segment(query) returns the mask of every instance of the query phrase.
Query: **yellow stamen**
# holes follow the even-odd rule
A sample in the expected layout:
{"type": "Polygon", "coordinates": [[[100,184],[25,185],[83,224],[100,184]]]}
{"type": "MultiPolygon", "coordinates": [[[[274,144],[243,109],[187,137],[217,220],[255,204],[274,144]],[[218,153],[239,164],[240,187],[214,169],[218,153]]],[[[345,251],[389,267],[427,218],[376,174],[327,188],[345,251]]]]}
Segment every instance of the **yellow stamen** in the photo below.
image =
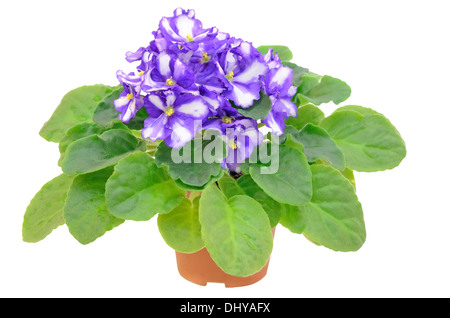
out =
{"type": "Polygon", "coordinates": [[[168,78],[166,81],[166,85],[171,86],[175,84],[175,82],[172,78],[168,78]]]}
{"type": "Polygon", "coordinates": [[[194,40],[190,34],[187,34],[186,37],[188,41],[189,42],[195,41],[194,40]]]}
{"type": "Polygon", "coordinates": [[[233,149],[237,149],[237,144],[233,142],[229,144],[230,148],[233,149]]]}
{"type": "Polygon", "coordinates": [[[210,60],[210,56],[207,56],[209,55],[205,52],[202,53],[202,57],[201,61],[202,63],[206,63],[210,60]]]}
{"type": "Polygon", "coordinates": [[[232,118],[231,118],[227,116],[223,116],[222,119],[223,123],[230,124],[233,122],[232,118]]]}
{"type": "Polygon", "coordinates": [[[172,107],[168,106],[169,107],[166,107],[164,111],[167,116],[169,117],[173,115],[175,111],[174,110],[172,107]]]}
{"type": "Polygon", "coordinates": [[[130,93],[126,95],[127,99],[129,100],[133,99],[133,95],[134,94],[130,93]]]}
{"type": "Polygon", "coordinates": [[[140,76],[144,75],[145,72],[143,71],[141,71],[137,74],[140,76]]]}
{"type": "Polygon", "coordinates": [[[234,73],[235,72],[231,71],[226,75],[226,77],[230,82],[234,77],[234,73]]]}

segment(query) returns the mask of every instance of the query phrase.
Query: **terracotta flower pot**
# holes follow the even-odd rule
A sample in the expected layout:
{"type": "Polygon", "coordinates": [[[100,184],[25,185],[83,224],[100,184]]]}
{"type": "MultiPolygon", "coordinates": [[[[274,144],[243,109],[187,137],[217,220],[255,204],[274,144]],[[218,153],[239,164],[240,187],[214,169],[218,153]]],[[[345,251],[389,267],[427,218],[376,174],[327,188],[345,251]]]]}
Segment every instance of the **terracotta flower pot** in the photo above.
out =
{"type": "MultiPolygon", "coordinates": [[[[177,267],[179,272],[182,277],[196,284],[206,286],[208,282],[220,283],[224,283],[226,287],[237,287],[250,285],[259,281],[265,277],[268,269],[269,261],[267,263],[260,271],[252,275],[245,277],[234,276],[226,273],[216,264],[210,256],[205,247],[201,250],[191,254],[176,252],[177,267]]],[[[272,230],[273,236],[275,232],[275,227],[272,230]]]]}

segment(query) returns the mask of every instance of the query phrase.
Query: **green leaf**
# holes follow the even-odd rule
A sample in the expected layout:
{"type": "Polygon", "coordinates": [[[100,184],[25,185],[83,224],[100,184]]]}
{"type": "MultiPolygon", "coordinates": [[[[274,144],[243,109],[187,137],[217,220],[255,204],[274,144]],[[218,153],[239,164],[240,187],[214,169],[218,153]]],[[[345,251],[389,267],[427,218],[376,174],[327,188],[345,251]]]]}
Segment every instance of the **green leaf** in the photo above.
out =
{"type": "Polygon", "coordinates": [[[203,193],[200,199],[199,219],[201,224],[202,238],[209,253],[217,265],[228,274],[238,276],[248,276],[257,272],[266,264],[270,256],[272,250],[273,240],[269,219],[260,204],[250,197],[243,195],[237,195],[227,200],[226,196],[214,185],[210,185],[203,193]]]}
{"type": "Polygon", "coordinates": [[[92,86],[84,86],[71,91],[64,96],[61,102],[54,112],[49,120],[45,123],[40,131],[40,135],[47,140],[53,142],[59,142],[64,136],[67,130],[72,127],[79,124],[92,121],[93,114],[99,102],[112,91],[110,87],[103,85],[94,85],[92,86]]]}
{"type": "Polygon", "coordinates": [[[332,101],[336,105],[346,100],[351,94],[351,88],[343,81],[333,77],[326,75],[322,77],[317,78],[317,74],[313,74],[315,75],[309,77],[305,75],[302,77],[303,81],[299,88],[298,93],[302,99],[314,104],[319,105],[323,103],[327,103],[332,101]],[[307,78],[310,81],[306,81],[307,78]]]}
{"type": "Polygon", "coordinates": [[[256,120],[263,119],[267,118],[267,116],[272,108],[272,103],[268,95],[265,94],[261,92],[261,96],[259,100],[256,100],[252,106],[248,108],[242,108],[233,104],[232,105],[239,113],[246,117],[248,117],[252,118],[256,120]]]}
{"type": "Polygon", "coordinates": [[[368,115],[363,115],[359,112],[351,110],[340,110],[335,112],[321,122],[320,126],[327,130],[330,135],[335,141],[345,156],[346,163],[346,167],[352,170],[368,172],[379,171],[393,168],[399,165],[406,155],[406,148],[403,140],[398,132],[392,124],[382,114],[368,115]]]}
{"type": "Polygon", "coordinates": [[[348,179],[355,189],[356,189],[356,184],[354,175],[353,171],[347,168],[344,170],[339,172],[344,176],[344,177],[348,179]]]}
{"type": "Polygon", "coordinates": [[[188,199],[184,198],[179,206],[178,206],[168,214],[162,214],[158,215],[157,223],[160,232],[165,242],[176,251],[184,253],[193,253],[199,251],[205,246],[201,236],[201,226],[199,220],[199,201],[200,197],[196,197],[192,202],[188,199]]]}
{"type": "Polygon", "coordinates": [[[217,176],[211,176],[207,183],[201,186],[195,186],[187,184],[183,182],[179,179],[174,180],[175,184],[181,189],[187,191],[201,191],[211,184],[216,182],[221,179],[224,175],[224,170],[221,170],[217,176]]]}
{"type": "Polygon", "coordinates": [[[73,127],[68,130],[65,135],[61,140],[59,144],[59,150],[61,154],[64,154],[70,144],[75,141],[82,138],[93,135],[98,134],[103,131],[103,127],[93,122],[87,122],[80,124],[73,127]]]}
{"type": "Polygon", "coordinates": [[[145,107],[142,107],[136,114],[134,118],[133,117],[127,125],[130,129],[137,130],[142,130],[144,127],[144,122],[149,116],[149,115],[145,107]]]}
{"type": "Polygon", "coordinates": [[[145,142],[137,139],[128,131],[121,129],[113,129],[105,132],[100,135],[94,135],[82,138],[71,143],[66,150],[64,159],[61,164],[63,171],[67,174],[72,175],[97,171],[116,164],[121,159],[132,153],[139,151],[145,151],[145,142]]]}
{"type": "Polygon", "coordinates": [[[311,123],[317,125],[319,124],[321,120],[325,117],[324,113],[316,106],[312,104],[307,104],[299,107],[297,113],[297,117],[289,117],[286,124],[294,127],[300,131],[306,124],[311,123]]]}
{"type": "Polygon", "coordinates": [[[110,214],[107,208],[105,200],[105,185],[113,170],[111,167],[103,170],[94,172],[89,174],[80,175],[75,178],[68,194],[64,210],[64,218],[71,234],[82,244],[88,244],[94,241],[110,230],[124,222],[124,219],[119,219],[110,214]]]}
{"type": "Polygon", "coordinates": [[[201,190],[205,188],[210,184],[222,177],[222,170],[220,160],[225,154],[225,146],[222,140],[215,138],[211,140],[196,138],[179,150],[170,148],[163,142],[159,145],[155,155],[155,160],[158,166],[167,166],[168,172],[174,180],[182,182],[179,185],[185,185],[193,190],[201,190]],[[212,157],[206,157],[205,154],[211,153],[212,157]]]}
{"type": "Polygon", "coordinates": [[[313,195],[311,201],[301,207],[304,214],[306,226],[303,233],[311,240],[326,247],[336,251],[356,251],[365,243],[366,234],[362,208],[355,193],[355,190],[351,183],[338,171],[329,166],[319,165],[311,165],[313,184],[313,195]]]}
{"type": "Polygon", "coordinates": [[[228,199],[236,195],[244,195],[245,193],[238,184],[236,180],[227,174],[226,174],[218,181],[218,185],[221,190],[228,199]]]}
{"type": "Polygon", "coordinates": [[[322,76],[319,75],[312,72],[309,72],[302,75],[302,82],[300,86],[298,88],[297,92],[303,94],[307,93],[310,90],[315,87],[319,84],[322,77],[322,76]]]}
{"type": "Polygon", "coordinates": [[[144,221],[148,220],[158,213],[168,213],[181,203],[181,202],[186,195],[185,191],[178,188],[168,174],[163,168],[158,168],[151,157],[147,154],[142,152],[136,152],[120,160],[114,168],[114,172],[106,184],[106,203],[112,215],[125,220],[144,221]]]}
{"type": "MultiPolygon", "coordinates": [[[[279,145],[278,172],[270,174],[264,174],[262,167],[255,164],[250,164],[249,172],[254,181],[270,196],[278,202],[294,205],[299,205],[309,201],[311,197],[312,188],[311,187],[311,174],[308,162],[304,154],[297,149],[283,145],[279,145]]],[[[272,156],[276,158],[273,145],[272,147],[272,156]]]]}
{"type": "Polygon", "coordinates": [[[24,218],[22,232],[23,240],[26,242],[37,242],[43,239],[48,235],[56,228],[64,223],[63,212],[64,206],[68,192],[73,180],[73,177],[62,174],[44,185],[31,201],[25,213],[24,218]]]}
{"type": "Polygon", "coordinates": [[[296,206],[283,204],[281,207],[281,214],[280,223],[292,232],[298,234],[302,234],[306,227],[306,219],[304,210],[300,206],[296,206]]]}
{"type": "Polygon", "coordinates": [[[61,166],[65,156],[65,152],[70,144],[79,139],[89,136],[94,135],[98,135],[108,130],[113,129],[120,129],[129,130],[122,122],[116,121],[111,123],[108,127],[101,126],[96,123],[90,122],[83,123],[75,126],[69,129],[64,137],[59,144],[60,157],[58,163],[61,166]]]}
{"type": "Polygon", "coordinates": [[[286,46],[274,45],[271,45],[267,46],[260,46],[256,49],[263,55],[268,53],[270,47],[271,48],[273,49],[273,54],[278,53],[281,62],[289,61],[293,58],[293,54],[290,49],[286,46]]]}
{"type": "Polygon", "coordinates": [[[117,99],[124,90],[123,86],[121,85],[112,88],[112,92],[105,97],[97,106],[93,114],[92,119],[95,122],[103,126],[106,126],[112,124],[112,122],[118,119],[119,112],[115,108],[113,101],[117,99]]]}
{"type": "Polygon", "coordinates": [[[293,140],[303,145],[303,151],[310,163],[320,159],[325,160],[333,166],[341,170],[345,170],[345,163],[344,156],[342,152],[327,132],[327,131],[320,127],[312,124],[307,124],[301,131],[294,131],[291,133],[293,140]]]}
{"type": "Polygon", "coordinates": [[[307,69],[302,67],[295,64],[296,63],[288,62],[283,62],[282,64],[285,66],[290,67],[293,71],[293,82],[294,86],[299,87],[302,83],[303,79],[303,75],[307,74],[310,71],[307,69]]]}
{"type": "Polygon", "coordinates": [[[282,207],[285,205],[278,202],[273,199],[262,190],[253,180],[250,175],[244,175],[237,180],[237,184],[244,193],[259,202],[268,216],[270,221],[271,228],[273,228],[277,225],[280,220],[282,207]]]}
{"type": "Polygon", "coordinates": [[[79,139],[96,134],[100,134],[103,130],[101,126],[95,123],[87,122],[75,126],[69,129],[61,140],[59,144],[60,157],[58,163],[61,166],[64,159],[66,150],[71,143],[79,139]]]}
{"type": "Polygon", "coordinates": [[[354,111],[364,116],[380,115],[384,116],[380,113],[375,111],[375,110],[361,106],[355,105],[348,105],[337,108],[334,112],[345,111],[347,110],[354,111]]]}
{"type": "Polygon", "coordinates": [[[236,180],[228,175],[226,175],[220,179],[218,183],[219,187],[226,197],[229,199],[236,195],[247,195],[251,197],[261,204],[264,210],[267,214],[270,222],[271,228],[274,228],[278,223],[280,219],[281,215],[281,208],[282,204],[274,200],[263,191],[252,179],[250,175],[245,175],[236,180]]]}

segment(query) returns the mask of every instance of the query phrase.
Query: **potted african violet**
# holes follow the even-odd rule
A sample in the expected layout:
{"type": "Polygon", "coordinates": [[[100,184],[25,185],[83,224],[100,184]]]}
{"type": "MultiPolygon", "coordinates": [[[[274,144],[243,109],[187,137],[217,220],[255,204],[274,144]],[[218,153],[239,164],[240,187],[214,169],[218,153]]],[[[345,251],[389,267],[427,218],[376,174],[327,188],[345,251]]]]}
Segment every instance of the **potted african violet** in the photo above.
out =
{"type": "Polygon", "coordinates": [[[44,185],[32,200],[24,216],[23,241],[39,242],[58,226],[66,224],[70,233],[82,244],[88,244],[126,221],[147,221],[157,215],[158,228],[166,243],[176,251],[180,275],[196,283],[223,282],[228,286],[240,286],[254,283],[265,276],[272,249],[275,226],[280,224],[295,233],[302,234],[314,243],[336,251],[356,251],[364,244],[366,235],[362,208],[355,192],[354,171],[371,172],[391,169],[399,165],[406,154],[404,141],[389,120],[375,110],[355,105],[340,106],[328,117],[318,107],[324,103],[340,104],[350,96],[350,87],[344,82],[331,76],[316,74],[291,62],[292,52],[285,46],[255,46],[250,42],[232,36],[215,28],[204,28],[192,10],[176,9],[173,16],[162,18],[148,46],[126,53],[126,60],[136,65],[132,72],[117,71],[118,86],[95,85],[80,87],[66,94],[50,118],[41,129],[40,135],[48,141],[59,143],[61,175],[44,185]]]}

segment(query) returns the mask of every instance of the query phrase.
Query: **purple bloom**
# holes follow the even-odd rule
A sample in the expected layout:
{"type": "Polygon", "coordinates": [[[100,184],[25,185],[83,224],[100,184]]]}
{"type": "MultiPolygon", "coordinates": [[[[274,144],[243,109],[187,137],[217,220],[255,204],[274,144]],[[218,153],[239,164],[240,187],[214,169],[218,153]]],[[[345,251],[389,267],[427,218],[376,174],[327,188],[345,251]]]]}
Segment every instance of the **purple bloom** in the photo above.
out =
{"type": "Polygon", "coordinates": [[[212,117],[213,116],[215,116],[220,108],[227,100],[222,96],[218,93],[213,91],[208,90],[205,86],[200,86],[199,90],[200,94],[200,95],[208,105],[210,109],[212,117]]]}
{"type": "Polygon", "coordinates": [[[124,85],[124,91],[120,95],[118,99],[113,102],[116,110],[120,112],[119,117],[120,120],[126,123],[128,123],[144,105],[144,100],[135,89],[127,85],[124,85]]]}
{"type": "Polygon", "coordinates": [[[139,66],[137,68],[139,75],[142,76],[144,72],[148,70],[150,62],[154,56],[154,54],[150,49],[149,47],[146,48],[142,47],[135,52],[127,52],[126,55],[126,60],[131,63],[139,61],[141,62],[139,66]]]}
{"type": "Polygon", "coordinates": [[[268,51],[264,56],[264,60],[267,65],[268,65],[269,69],[270,70],[275,68],[279,68],[282,65],[278,55],[278,53],[273,54],[273,49],[271,48],[270,47],[268,51]]]}
{"type": "Polygon", "coordinates": [[[142,60],[145,53],[149,51],[146,48],[142,47],[141,47],[135,52],[130,51],[126,53],[126,60],[130,63],[142,60]]]}
{"type": "Polygon", "coordinates": [[[196,76],[196,81],[197,85],[201,86],[208,90],[213,92],[220,93],[227,89],[227,85],[222,78],[223,77],[216,64],[217,63],[211,62],[213,61],[202,64],[198,69],[198,72],[196,76]]]}
{"type": "Polygon", "coordinates": [[[296,94],[296,87],[292,85],[293,72],[291,68],[283,66],[279,66],[278,68],[274,68],[269,71],[265,79],[264,84],[265,91],[272,101],[272,108],[266,119],[262,121],[271,129],[273,133],[279,136],[284,133],[285,125],[285,120],[289,117],[297,117],[297,106],[291,102],[292,97],[296,94]]]}
{"type": "Polygon", "coordinates": [[[118,70],[116,75],[120,83],[125,86],[126,85],[134,87],[135,87],[139,94],[141,90],[141,86],[144,79],[144,72],[140,71],[137,75],[133,72],[127,74],[120,70],[118,70]]]}
{"type": "Polygon", "coordinates": [[[117,77],[125,90],[113,104],[120,113],[119,118],[127,124],[140,108],[145,107],[150,116],[145,120],[142,137],[153,141],[162,140],[170,147],[181,148],[203,129],[213,129],[220,132],[227,146],[227,154],[222,163],[223,168],[238,171],[240,164],[250,157],[256,146],[262,142],[263,136],[258,127],[258,122],[239,113],[234,105],[244,108],[252,107],[262,91],[270,97],[272,109],[262,122],[270,128],[273,134],[280,135],[284,132],[286,119],[291,116],[296,116],[297,108],[291,101],[297,89],[292,84],[292,69],[283,66],[277,54],[271,48],[266,55],[261,55],[251,43],[232,37],[228,33],[220,32],[215,28],[203,28],[201,21],[197,20],[193,10],[176,9],[172,17],[161,18],[159,29],[153,32],[154,38],[147,47],[140,47],[136,52],[126,52],[126,60],[131,63],[139,63],[136,72],[126,73],[122,71],[117,71],[117,77]]]}
{"type": "Polygon", "coordinates": [[[166,53],[161,53],[156,58],[152,67],[145,74],[142,89],[144,92],[149,93],[153,91],[177,88],[183,91],[196,92],[197,90],[195,83],[195,76],[191,69],[180,60],[172,57],[166,53]]]}
{"type": "Polygon", "coordinates": [[[254,100],[260,99],[260,88],[261,90],[260,78],[267,73],[268,67],[264,62],[261,55],[250,43],[238,40],[235,40],[235,43],[239,43],[237,47],[233,47],[229,50],[222,53],[217,63],[219,72],[223,81],[229,89],[224,92],[224,96],[232,100],[235,104],[244,108],[248,108],[253,105],[254,100]]]}
{"type": "Polygon", "coordinates": [[[225,51],[229,47],[230,41],[230,35],[226,33],[219,32],[216,37],[210,40],[200,43],[199,44],[197,49],[192,51],[189,62],[191,63],[193,67],[207,63],[211,61],[211,57],[215,57],[220,53],[225,51]]]}
{"type": "Polygon", "coordinates": [[[159,93],[147,95],[145,106],[150,116],[145,120],[142,135],[144,139],[150,138],[153,142],[159,139],[165,140],[166,144],[170,147],[178,149],[182,147],[188,142],[192,140],[200,127],[200,123],[209,115],[209,109],[202,97],[189,94],[185,94],[174,91],[169,91],[165,93],[159,93]]]}
{"type": "Polygon", "coordinates": [[[186,11],[179,8],[174,11],[174,16],[170,18],[165,17],[160,22],[159,26],[162,33],[168,40],[178,43],[190,46],[190,44],[196,44],[207,40],[213,38],[217,35],[217,28],[203,29],[201,21],[195,19],[195,10],[189,10],[186,11]]]}
{"type": "Polygon", "coordinates": [[[212,129],[221,132],[224,141],[226,145],[227,155],[222,162],[222,168],[237,171],[239,166],[248,158],[250,157],[255,147],[261,143],[263,139],[263,135],[258,129],[256,120],[249,118],[243,116],[226,101],[223,106],[217,109],[217,114],[212,118],[208,118],[205,122],[203,128],[206,129],[212,129]]]}
{"type": "Polygon", "coordinates": [[[234,108],[230,104],[227,100],[224,100],[221,107],[217,108],[216,112],[215,112],[214,116],[207,119],[204,124],[204,129],[212,129],[220,131],[223,134],[225,134],[227,129],[232,128],[241,122],[239,120],[252,120],[243,116],[234,108]]]}
{"type": "Polygon", "coordinates": [[[232,127],[227,128],[225,134],[222,136],[227,147],[227,156],[223,159],[222,166],[225,170],[226,168],[238,172],[240,166],[246,159],[250,157],[253,152],[255,147],[261,143],[263,139],[262,133],[258,130],[256,121],[246,118],[235,121],[232,127]]]}

